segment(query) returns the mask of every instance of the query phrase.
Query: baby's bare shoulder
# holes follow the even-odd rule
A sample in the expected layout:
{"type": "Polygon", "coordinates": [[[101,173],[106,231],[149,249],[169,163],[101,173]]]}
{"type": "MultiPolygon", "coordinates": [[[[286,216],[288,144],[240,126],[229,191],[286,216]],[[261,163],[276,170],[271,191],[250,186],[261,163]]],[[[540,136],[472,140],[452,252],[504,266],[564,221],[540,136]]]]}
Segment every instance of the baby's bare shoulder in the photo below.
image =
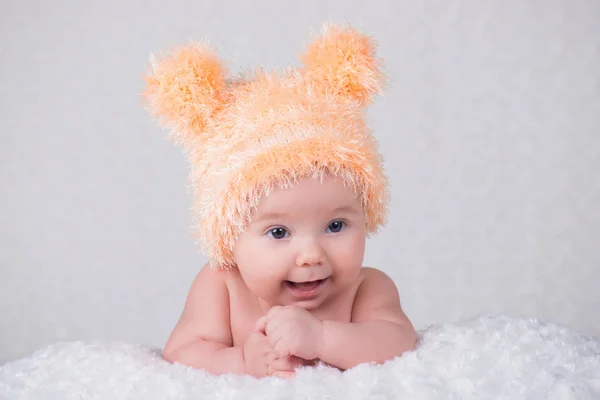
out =
{"type": "Polygon", "coordinates": [[[228,302],[227,277],[226,271],[211,268],[206,264],[196,275],[190,287],[185,306],[183,316],[195,320],[198,314],[206,314],[208,310],[215,309],[225,310],[228,302]]]}
{"type": "Polygon", "coordinates": [[[372,319],[377,316],[385,316],[385,319],[390,319],[402,318],[403,314],[401,310],[398,290],[393,280],[384,272],[376,268],[364,267],[361,272],[362,281],[357,291],[353,307],[353,321],[372,319]]]}
{"type": "Polygon", "coordinates": [[[225,271],[212,268],[206,263],[198,272],[195,277],[190,288],[190,295],[194,295],[197,291],[204,292],[209,286],[217,290],[222,289],[226,287],[226,274],[224,274],[225,271]]]}
{"type": "Polygon", "coordinates": [[[233,285],[236,285],[241,278],[241,276],[237,268],[225,269],[211,268],[207,263],[197,274],[192,284],[192,289],[198,288],[202,288],[207,285],[215,285],[217,289],[222,288],[228,288],[233,285]]]}
{"type": "Polygon", "coordinates": [[[205,266],[197,275],[190,291],[190,297],[197,297],[196,293],[210,302],[216,299],[208,299],[208,297],[214,297],[216,294],[217,300],[225,304],[230,308],[234,306],[234,303],[238,303],[237,299],[241,297],[247,296],[248,289],[238,269],[237,268],[223,269],[215,269],[205,266]]]}
{"type": "Polygon", "coordinates": [[[165,347],[166,354],[192,342],[198,338],[219,343],[230,347],[232,341],[229,325],[229,296],[226,284],[226,275],[224,271],[212,269],[206,264],[196,275],[192,283],[187,296],[182,314],[165,347]]]}
{"type": "Polygon", "coordinates": [[[384,272],[378,269],[370,267],[363,267],[361,271],[362,282],[359,288],[359,293],[362,290],[372,289],[373,287],[382,288],[398,292],[396,286],[393,280],[384,272]]]}

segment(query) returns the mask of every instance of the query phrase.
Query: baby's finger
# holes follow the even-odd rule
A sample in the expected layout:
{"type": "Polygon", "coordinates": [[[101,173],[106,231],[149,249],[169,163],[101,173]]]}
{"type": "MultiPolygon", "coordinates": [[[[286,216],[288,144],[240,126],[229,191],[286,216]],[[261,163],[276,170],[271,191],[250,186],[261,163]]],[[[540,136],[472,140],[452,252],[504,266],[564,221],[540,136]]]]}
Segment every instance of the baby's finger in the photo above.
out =
{"type": "Polygon", "coordinates": [[[278,315],[285,308],[282,306],[275,306],[270,309],[269,310],[266,315],[271,319],[272,318],[278,315]]]}
{"type": "Polygon", "coordinates": [[[271,344],[276,355],[280,357],[287,357],[293,355],[290,351],[289,340],[286,340],[282,338],[271,344]]]}
{"type": "Polygon", "coordinates": [[[287,325],[276,319],[272,319],[268,316],[268,322],[266,323],[265,334],[269,336],[275,340],[281,337],[286,336],[289,329],[287,325]]]}
{"type": "Polygon", "coordinates": [[[292,361],[290,357],[279,357],[275,356],[275,358],[270,364],[270,370],[273,371],[294,371],[296,364],[292,361]]]}
{"type": "Polygon", "coordinates": [[[266,334],[265,329],[266,331],[266,323],[267,321],[266,316],[263,316],[257,320],[255,324],[254,331],[257,331],[262,332],[266,334]]]}
{"type": "Polygon", "coordinates": [[[295,377],[295,372],[287,371],[276,371],[272,373],[271,376],[278,377],[282,379],[290,379],[294,377],[295,377]]]}

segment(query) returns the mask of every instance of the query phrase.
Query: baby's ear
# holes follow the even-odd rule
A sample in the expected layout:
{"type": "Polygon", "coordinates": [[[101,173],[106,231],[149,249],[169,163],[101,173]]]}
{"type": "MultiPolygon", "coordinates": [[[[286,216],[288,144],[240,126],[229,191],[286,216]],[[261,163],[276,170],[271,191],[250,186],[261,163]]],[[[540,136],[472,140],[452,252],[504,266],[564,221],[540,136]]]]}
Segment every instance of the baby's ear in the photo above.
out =
{"type": "Polygon", "coordinates": [[[381,70],[380,61],[376,56],[375,45],[373,39],[356,31],[345,25],[338,25],[331,23],[324,23],[321,35],[314,40],[300,59],[306,67],[308,79],[316,83],[322,82],[327,91],[359,101],[363,106],[370,103],[374,95],[381,93],[383,85],[383,75],[381,70]]]}
{"type": "Polygon", "coordinates": [[[152,70],[149,75],[145,76],[147,86],[143,94],[148,109],[151,114],[159,118],[160,124],[170,130],[170,137],[178,143],[188,147],[192,144],[194,137],[202,133],[207,123],[223,102],[223,94],[226,83],[226,73],[214,51],[204,44],[194,43],[187,46],[177,48],[169,55],[161,58],[151,57],[152,70]]]}

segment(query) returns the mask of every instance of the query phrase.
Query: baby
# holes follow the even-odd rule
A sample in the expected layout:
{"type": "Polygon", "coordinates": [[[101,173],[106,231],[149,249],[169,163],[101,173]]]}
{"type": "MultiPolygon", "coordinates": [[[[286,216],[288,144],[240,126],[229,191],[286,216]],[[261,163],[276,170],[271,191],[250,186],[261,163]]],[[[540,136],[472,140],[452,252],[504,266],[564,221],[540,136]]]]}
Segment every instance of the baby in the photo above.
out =
{"type": "Polygon", "coordinates": [[[343,370],[365,362],[382,363],[415,348],[416,332],[401,308],[398,292],[392,280],[380,270],[362,267],[367,234],[374,233],[385,221],[388,202],[388,188],[376,142],[364,120],[365,108],[381,89],[382,76],[371,39],[346,26],[326,24],[302,57],[303,66],[280,73],[262,71],[236,79],[229,78],[212,50],[197,44],[175,50],[172,54],[154,62],[145,96],[149,109],[171,132],[171,137],[183,146],[191,164],[190,182],[195,191],[194,209],[197,217],[198,236],[209,262],[194,279],[182,314],[163,351],[163,358],[218,374],[232,373],[290,378],[297,367],[320,361],[343,370]]]}

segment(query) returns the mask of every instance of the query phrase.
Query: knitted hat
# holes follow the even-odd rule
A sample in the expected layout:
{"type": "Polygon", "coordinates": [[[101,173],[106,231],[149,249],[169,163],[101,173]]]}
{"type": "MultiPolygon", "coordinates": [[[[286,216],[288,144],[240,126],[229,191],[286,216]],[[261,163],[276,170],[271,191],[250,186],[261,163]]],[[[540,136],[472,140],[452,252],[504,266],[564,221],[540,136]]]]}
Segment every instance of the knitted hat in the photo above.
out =
{"type": "Polygon", "coordinates": [[[245,228],[260,199],[276,186],[288,187],[302,177],[323,177],[327,173],[339,177],[355,190],[364,208],[368,233],[374,233],[384,222],[387,214],[388,190],[377,143],[365,121],[365,111],[373,96],[381,91],[383,78],[372,40],[347,26],[325,23],[321,33],[315,38],[301,58],[302,66],[280,72],[259,70],[251,74],[231,78],[214,52],[205,43],[196,43],[175,49],[171,54],[158,60],[152,57],[152,70],[146,78],[147,88],[144,93],[150,113],[158,118],[160,125],[170,130],[170,137],[185,148],[191,167],[190,180],[194,193],[195,224],[199,240],[211,266],[227,268],[235,266],[233,251],[236,239],[245,228]]]}

